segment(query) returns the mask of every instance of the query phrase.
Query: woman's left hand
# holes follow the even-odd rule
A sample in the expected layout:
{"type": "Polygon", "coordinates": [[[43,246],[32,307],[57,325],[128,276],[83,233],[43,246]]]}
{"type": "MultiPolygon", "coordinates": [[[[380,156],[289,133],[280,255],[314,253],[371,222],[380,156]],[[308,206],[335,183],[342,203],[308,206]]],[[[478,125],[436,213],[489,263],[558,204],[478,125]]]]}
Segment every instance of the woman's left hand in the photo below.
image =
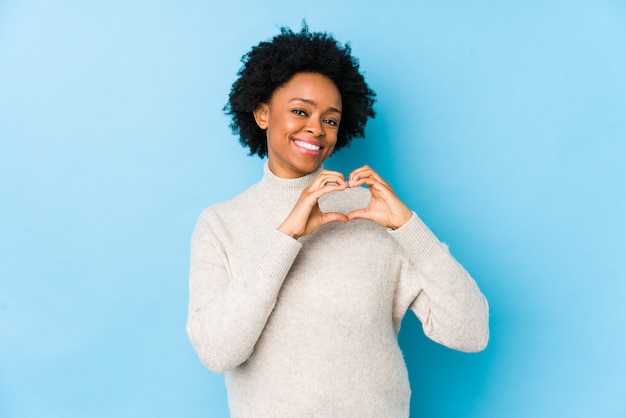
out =
{"type": "Polygon", "coordinates": [[[367,208],[355,210],[347,214],[348,220],[359,219],[365,219],[373,221],[387,228],[396,229],[405,224],[412,216],[411,210],[399,199],[390,185],[385,181],[372,169],[369,166],[365,165],[350,173],[348,183],[349,187],[358,187],[364,184],[368,187],[371,193],[371,199],[367,208]]]}

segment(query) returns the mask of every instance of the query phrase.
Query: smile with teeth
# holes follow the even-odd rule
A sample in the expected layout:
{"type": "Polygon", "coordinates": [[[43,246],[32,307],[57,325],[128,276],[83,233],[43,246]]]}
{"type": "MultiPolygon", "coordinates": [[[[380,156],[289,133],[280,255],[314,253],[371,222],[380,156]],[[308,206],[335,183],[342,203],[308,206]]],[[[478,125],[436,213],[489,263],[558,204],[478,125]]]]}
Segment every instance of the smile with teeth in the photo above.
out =
{"type": "Polygon", "coordinates": [[[322,148],[318,145],[315,145],[310,143],[298,140],[294,140],[294,142],[297,146],[313,151],[318,151],[322,148]]]}

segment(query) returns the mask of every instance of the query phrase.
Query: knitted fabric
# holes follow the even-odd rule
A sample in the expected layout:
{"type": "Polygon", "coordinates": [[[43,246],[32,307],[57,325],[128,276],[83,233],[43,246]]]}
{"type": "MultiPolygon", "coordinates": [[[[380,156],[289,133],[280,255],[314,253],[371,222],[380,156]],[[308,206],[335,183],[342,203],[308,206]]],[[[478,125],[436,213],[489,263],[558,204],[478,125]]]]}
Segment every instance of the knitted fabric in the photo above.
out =
{"type": "MultiPolygon", "coordinates": [[[[187,333],[204,366],[216,372],[225,372],[231,417],[409,417],[410,391],[407,370],[397,340],[402,318],[409,309],[417,315],[427,336],[437,342],[453,349],[470,352],[482,350],[488,341],[488,304],[474,281],[416,214],[402,227],[393,231],[366,220],[331,223],[296,241],[276,229],[288,215],[302,191],[320,171],[293,180],[273,176],[266,163],[263,179],[234,199],[209,207],[201,215],[193,232],[190,271],[190,297],[187,333]]],[[[367,206],[371,195],[366,188],[360,187],[324,195],[319,203],[322,210],[346,212],[367,206]]]]}

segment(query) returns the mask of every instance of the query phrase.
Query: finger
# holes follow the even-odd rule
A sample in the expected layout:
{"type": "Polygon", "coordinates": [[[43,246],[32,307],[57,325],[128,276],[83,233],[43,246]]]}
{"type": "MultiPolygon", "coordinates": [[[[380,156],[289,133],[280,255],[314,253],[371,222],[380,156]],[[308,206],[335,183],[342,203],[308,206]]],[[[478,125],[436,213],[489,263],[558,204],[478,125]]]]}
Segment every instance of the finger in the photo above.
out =
{"type": "Polygon", "coordinates": [[[342,189],[348,186],[347,182],[344,180],[343,175],[326,175],[316,178],[307,188],[310,192],[328,186],[340,186],[342,189]]]}
{"type": "Polygon", "coordinates": [[[347,214],[347,218],[350,220],[359,219],[364,219],[371,220],[371,217],[366,209],[359,209],[352,211],[347,214]]]}
{"type": "Polygon", "coordinates": [[[349,178],[360,175],[369,176],[370,176],[377,173],[371,167],[367,165],[364,165],[354,170],[350,173],[349,178]]]}
{"type": "Polygon", "coordinates": [[[348,177],[348,181],[351,182],[355,181],[360,178],[364,177],[368,177],[370,176],[372,171],[373,171],[368,165],[364,165],[354,170],[350,173],[348,177]]]}
{"type": "Polygon", "coordinates": [[[374,179],[383,184],[388,186],[387,182],[380,177],[377,172],[370,167],[365,165],[350,173],[349,178],[349,185],[353,187],[364,184],[365,182],[364,180],[369,178],[374,179]]]}
{"type": "Polygon", "coordinates": [[[347,183],[342,181],[338,181],[335,179],[327,179],[319,184],[318,188],[322,188],[328,186],[340,186],[342,187],[347,186],[347,183]]]}
{"type": "Polygon", "coordinates": [[[344,183],[346,182],[343,173],[335,171],[325,170],[323,172],[319,174],[313,182],[325,180],[328,181],[332,181],[338,183],[344,183]]]}
{"type": "Polygon", "coordinates": [[[312,212],[317,206],[319,199],[326,194],[336,191],[346,190],[347,186],[346,184],[339,184],[332,182],[327,183],[323,182],[321,183],[309,185],[302,193],[292,210],[293,215],[297,214],[302,219],[308,219],[311,215],[312,212]]]}
{"type": "Polygon", "coordinates": [[[317,188],[313,188],[310,192],[312,197],[317,200],[326,194],[336,191],[340,191],[344,190],[348,187],[347,183],[343,183],[339,184],[332,180],[330,181],[321,183],[317,188]]]}
{"type": "Polygon", "coordinates": [[[346,189],[348,185],[341,173],[328,173],[330,174],[320,176],[313,181],[305,191],[312,198],[315,200],[328,193],[335,191],[340,191],[346,189]]]}
{"type": "Polygon", "coordinates": [[[354,187],[365,185],[369,188],[373,195],[395,195],[394,191],[389,185],[377,176],[370,177],[364,177],[350,183],[351,186],[354,187]]]}
{"type": "Polygon", "coordinates": [[[322,213],[321,220],[321,225],[325,225],[332,222],[338,222],[336,221],[344,222],[348,222],[349,220],[348,216],[342,213],[338,212],[324,212],[326,213],[322,213]]]}

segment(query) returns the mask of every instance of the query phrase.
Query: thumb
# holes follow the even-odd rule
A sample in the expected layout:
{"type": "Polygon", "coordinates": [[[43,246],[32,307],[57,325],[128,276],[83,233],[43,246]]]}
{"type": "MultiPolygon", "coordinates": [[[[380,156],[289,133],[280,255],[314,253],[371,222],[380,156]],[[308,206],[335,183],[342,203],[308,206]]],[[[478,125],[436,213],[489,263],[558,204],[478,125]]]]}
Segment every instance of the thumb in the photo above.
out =
{"type": "Polygon", "coordinates": [[[359,209],[349,212],[347,215],[348,220],[361,219],[366,219],[371,220],[371,218],[369,215],[368,211],[365,209],[359,209]]]}
{"type": "Polygon", "coordinates": [[[343,222],[348,222],[349,218],[345,215],[343,213],[337,212],[327,212],[322,214],[321,219],[321,225],[324,225],[329,223],[338,221],[343,222]]]}

